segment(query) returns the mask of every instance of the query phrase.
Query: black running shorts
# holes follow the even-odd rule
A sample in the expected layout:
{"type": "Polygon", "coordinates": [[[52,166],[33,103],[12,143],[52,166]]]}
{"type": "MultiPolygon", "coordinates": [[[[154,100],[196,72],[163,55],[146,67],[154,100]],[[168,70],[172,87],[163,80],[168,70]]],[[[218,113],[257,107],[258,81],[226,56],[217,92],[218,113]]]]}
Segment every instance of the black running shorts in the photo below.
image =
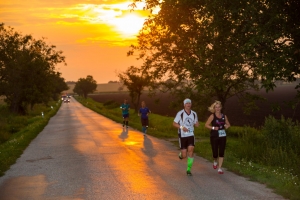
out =
{"type": "Polygon", "coordinates": [[[147,119],[141,119],[141,122],[142,126],[148,126],[149,124],[149,120],[147,119]]]}
{"type": "Polygon", "coordinates": [[[190,146],[195,146],[195,136],[183,137],[181,137],[180,133],[179,136],[179,145],[180,149],[187,149],[189,145],[190,146]]]}

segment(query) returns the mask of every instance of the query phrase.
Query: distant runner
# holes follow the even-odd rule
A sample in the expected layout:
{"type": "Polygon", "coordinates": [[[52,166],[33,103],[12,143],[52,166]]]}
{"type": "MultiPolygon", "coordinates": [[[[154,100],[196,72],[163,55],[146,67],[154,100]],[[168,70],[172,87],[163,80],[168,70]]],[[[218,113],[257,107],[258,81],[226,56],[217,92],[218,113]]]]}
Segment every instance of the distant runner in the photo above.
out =
{"type": "Polygon", "coordinates": [[[223,174],[224,173],[221,167],[223,163],[226,144],[226,133],[225,129],[227,129],[231,126],[226,115],[221,112],[222,106],[221,102],[219,101],[215,101],[208,109],[212,114],[210,115],[205,124],[205,127],[211,130],[210,133],[210,139],[213,156],[214,161],[213,164],[213,168],[216,169],[218,168],[218,172],[219,174],[223,174]]]}
{"type": "Polygon", "coordinates": [[[196,112],[195,112],[191,110],[191,106],[192,104],[190,99],[185,99],[184,102],[184,109],[178,112],[173,122],[173,126],[177,128],[178,128],[179,144],[181,151],[179,154],[179,159],[183,159],[187,157],[187,175],[190,176],[192,175],[191,170],[194,160],[194,151],[195,141],[194,130],[194,126],[198,127],[199,125],[198,118],[196,112]]]}
{"type": "Polygon", "coordinates": [[[123,129],[125,126],[126,124],[126,128],[128,128],[129,112],[130,106],[127,102],[127,99],[124,99],[124,103],[122,104],[120,108],[122,109],[123,125],[123,129]]]}
{"type": "Polygon", "coordinates": [[[140,107],[138,115],[141,117],[142,131],[144,134],[145,137],[149,124],[149,121],[148,116],[151,112],[146,105],[145,101],[142,101],[141,104],[141,109],[140,107]]]}

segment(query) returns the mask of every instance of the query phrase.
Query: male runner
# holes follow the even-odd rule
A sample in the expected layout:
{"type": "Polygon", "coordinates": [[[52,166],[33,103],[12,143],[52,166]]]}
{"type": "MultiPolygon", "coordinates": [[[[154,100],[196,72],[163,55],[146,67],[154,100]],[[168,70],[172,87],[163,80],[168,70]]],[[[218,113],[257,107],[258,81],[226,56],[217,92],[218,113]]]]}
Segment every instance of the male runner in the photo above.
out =
{"type": "Polygon", "coordinates": [[[127,103],[127,99],[124,99],[124,103],[122,104],[120,108],[122,109],[123,125],[123,129],[125,126],[126,124],[126,128],[128,128],[128,124],[129,114],[130,105],[127,103]]]}
{"type": "Polygon", "coordinates": [[[149,122],[148,116],[151,112],[146,105],[145,101],[142,101],[141,104],[141,108],[139,110],[138,116],[142,117],[141,118],[142,130],[144,134],[145,137],[148,128],[149,122]]]}
{"type": "Polygon", "coordinates": [[[191,110],[191,106],[192,104],[190,99],[185,99],[183,103],[184,103],[184,109],[178,112],[173,122],[173,126],[177,128],[178,128],[179,144],[181,151],[179,154],[179,159],[183,159],[187,157],[187,175],[190,176],[192,175],[191,170],[194,160],[194,151],[195,141],[194,130],[194,126],[198,127],[199,125],[198,118],[196,112],[195,112],[191,110]]]}

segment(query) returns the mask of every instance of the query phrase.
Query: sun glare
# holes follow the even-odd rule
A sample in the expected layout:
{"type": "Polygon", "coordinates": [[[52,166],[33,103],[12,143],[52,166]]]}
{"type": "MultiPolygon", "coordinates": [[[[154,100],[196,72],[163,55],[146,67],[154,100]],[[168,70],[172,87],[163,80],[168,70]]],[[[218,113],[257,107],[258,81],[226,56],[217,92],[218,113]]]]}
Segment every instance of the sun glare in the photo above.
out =
{"type": "Polygon", "coordinates": [[[134,11],[130,11],[130,1],[118,4],[78,4],[72,7],[65,9],[63,13],[61,10],[57,10],[57,12],[54,16],[58,19],[57,24],[65,24],[71,26],[86,26],[90,27],[90,25],[97,28],[92,30],[86,28],[85,32],[91,32],[93,36],[87,38],[83,38],[79,41],[96,41],[104,40],[124,42],[124,40],[135,40],[138,33],[142,28],[145,20],[149,15],[148,11],[143,10],[143,4],[138,4],[134,11]],[[99,33],[105,33],[105,36],[100,34],[95,38],[96,32],[98,26],[99,33]]]}
{"type": "Polygon", "coordinates": [[[143,25],[147,11],[143,11],[143,4],[139,4],[135,11],[130,12],[129,2],[125,3],[108,5],[103,5],[99,6],[91,4],[87,5],[80,5],[81,9],[85,15],[81,17],[83,20],[88,21],[93,24],[106,24],[111,27],[112,27],[114,32],[118,33],[122,37],[128,38],[132,38],[136,36],[143,25]],[[143,14],[145,16],[142,16],[142,12],[143,14]]]}
{"type": "Polygon", "coordinates": [[[138,15],[130,13],[122,17],[116,18],[112,21],[112,24],[116,27],[116,31],[120,32],[123,35],[127,37],[134,36],[136,36],[141,28],[142,28],[144,22],[144,18],[138,16],[138,15]]]}

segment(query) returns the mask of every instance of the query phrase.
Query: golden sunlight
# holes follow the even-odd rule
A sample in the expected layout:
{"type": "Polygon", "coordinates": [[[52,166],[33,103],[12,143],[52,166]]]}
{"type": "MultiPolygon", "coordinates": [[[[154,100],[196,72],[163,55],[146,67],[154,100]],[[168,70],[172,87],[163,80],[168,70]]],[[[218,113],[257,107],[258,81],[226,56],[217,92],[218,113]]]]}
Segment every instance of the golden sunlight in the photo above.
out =
{"type": "Polygon", "coordinates": [[[141,3],[134,11],[130,12],[129,2],[126,3],[116,4],[104,4],[100,5],[90,4],[80,4],[71,10],[73,10],[72,14],[76,13],[79,19],[83,22],[83,21],[87,22],[91,24],[97,24],[101,25],[105,24],[112,29],[106,31],[111,31],[120,35],[120,37],[126,39],[130,39],[135,38],[139,31],[142,27],[148,13],[149,12],[143,10],[141,3]]]}
{"type": "Polygon", "coordinates": [[[135,14],[131,13],[129,14],[127,14],[119,18],[114,18],[116,19],[112,21],[112,24],[116,27],[116,31],[120,32],[122,35],[126,37],[135,36],[137,35],[139,31],[142,27],[145,19],[135,14]]]}

